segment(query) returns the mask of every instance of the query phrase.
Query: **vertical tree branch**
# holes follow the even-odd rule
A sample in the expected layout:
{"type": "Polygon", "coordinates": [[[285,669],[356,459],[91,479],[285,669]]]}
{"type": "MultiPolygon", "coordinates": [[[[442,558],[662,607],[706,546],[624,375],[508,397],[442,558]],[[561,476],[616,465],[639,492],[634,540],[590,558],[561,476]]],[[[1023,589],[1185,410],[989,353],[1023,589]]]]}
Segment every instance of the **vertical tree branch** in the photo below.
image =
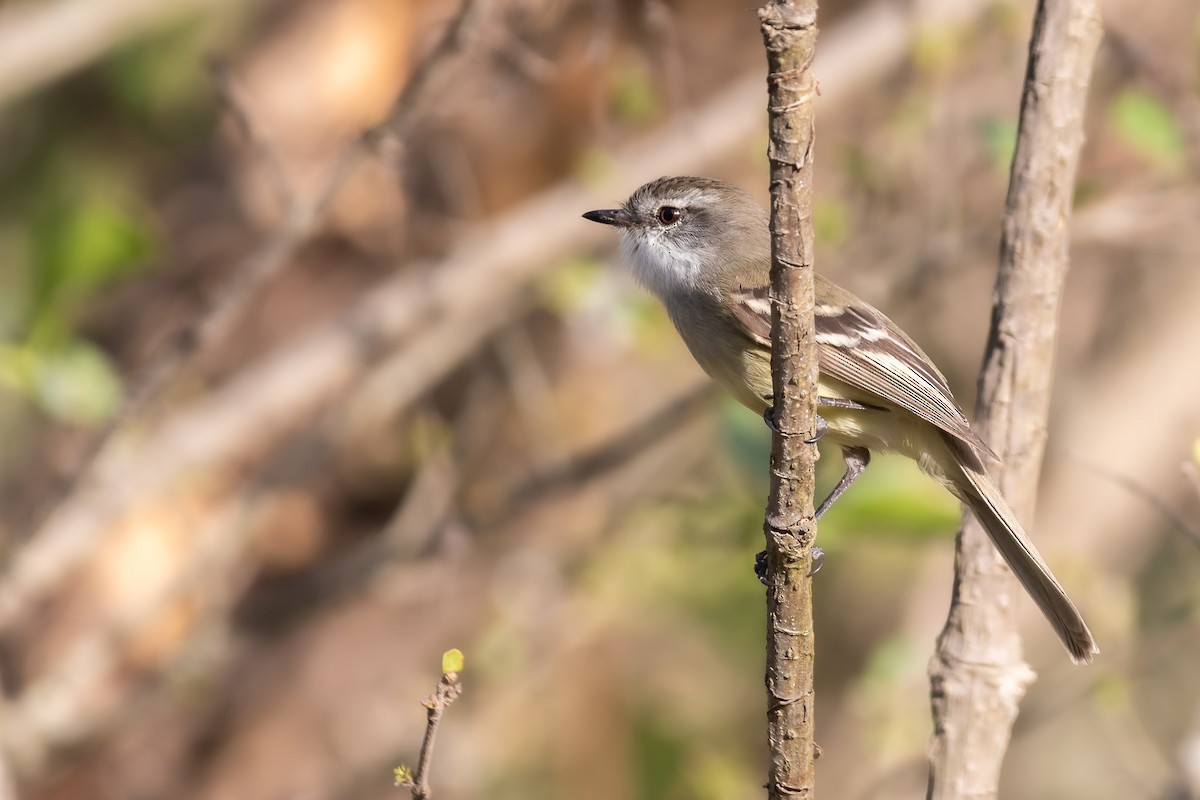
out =
{"type": "MultiPolygon", "coordinates": [[[[1077,163],[1083,139],[1083,114],[1093,60],[1102,31],[1095,0],[1040,0],[1036,13],[1021,107],[1020,126],[1007,197],[990,334],[980,381],[976,428],[1005,461],[994,477],[1016,513],[1027,520],[1032,517],[1045,440],[1059,303],[1068,263],[1068,227],[1077,163]]],[[[1034,673],[1024,661],[1012,611],[1015,581],[977,521],[967,518],[956,540],[956,574],[950,612],[930,668],[933,720],[928,798],[995,798],[1000,769],[1020,700],[1034,673]]]]}
{"type": "Polygon", "coordinates": [[[768,63],[771,186],[772,294],[772,361],[775,430],[771,458],[771,485],[764,526],[768,569],[767,606],[768,617],[766,683],[768,698],[768,729],[771,758],[768,786],[768,798],[812,797],[814,781],[814,712],[813,671],[814,648],[810,568],[816,529],[813,506],[816,445],[806,443],[816,428],[816,391],[818,371],[814,333],[812,191],[813,101],[817,86],[810,70],[815,51],[817,0],[767,2],[759,11],[768,63]]]}

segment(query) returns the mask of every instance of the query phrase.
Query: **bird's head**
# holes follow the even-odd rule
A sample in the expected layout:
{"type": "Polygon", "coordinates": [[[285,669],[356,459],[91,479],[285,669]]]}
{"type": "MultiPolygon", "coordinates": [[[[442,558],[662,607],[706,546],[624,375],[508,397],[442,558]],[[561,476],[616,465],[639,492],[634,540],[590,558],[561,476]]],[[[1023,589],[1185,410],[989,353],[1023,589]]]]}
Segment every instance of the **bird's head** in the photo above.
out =
{"type": "Polygon", "coordinates": [[[769,240],[767,216],[750,195],[737,186],[713,179],[693,177],[669,177],[656,180],[641,186],[620,207],[586,212],[583,217],[592,221],[615,226],[620,230],[622,250],[638,281],[663,299],[683,291],[707,290],[721,283],[725,276],[750,264],[769,264],[769,240]]]}

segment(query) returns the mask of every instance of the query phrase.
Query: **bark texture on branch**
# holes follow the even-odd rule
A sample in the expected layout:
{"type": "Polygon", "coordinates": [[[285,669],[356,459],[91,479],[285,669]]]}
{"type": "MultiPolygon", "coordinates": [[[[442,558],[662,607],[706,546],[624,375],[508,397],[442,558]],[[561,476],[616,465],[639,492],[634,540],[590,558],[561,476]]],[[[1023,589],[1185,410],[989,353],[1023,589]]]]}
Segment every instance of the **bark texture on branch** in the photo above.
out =
{"type": "Polygon", "coordinates": [[[768,616],[766,677],[770,758],[768,793],[769,798],[813,797],[814,776],[814,705],[813,676],[814,646],[810,568],[816,528],[813,505],[816,446],[804,442],[815,430],[818,367],[814,334],[812,191],[815,80],[811,70],[817,35],[817,2],[769,2],[759,10],[768,62],[772,252],[771,285],[773,328],[772,366],[776,431],[772,445],[770,493],[764,526],[768,569],[767,606],[768,616]]]}
{"type": "MultiPolygon", "coordinates": [[[[1019,132],[1006,204],[991,327],[980,380],[976,428],[1004,460],[994,476],[1010,504],[1023,519],[1032,519],[1045,442],[1058,312],[1068,261],[1068,228],[1077,164],[1083,140],[1083,117],[1092,64],[1102,31],[1095,0],[1041,0],[1036,11],[1022,100],[1019,132]]],[[[1034,674],[1024,661],[1012,609],[1016,583],[980,525],[972,518],[966,518],[956,540],[955,580],[950,612],[930,668],[933,729],[928,798],[992,798],[997,792],[1000,770],[1020,701],[1034,674]]]]}

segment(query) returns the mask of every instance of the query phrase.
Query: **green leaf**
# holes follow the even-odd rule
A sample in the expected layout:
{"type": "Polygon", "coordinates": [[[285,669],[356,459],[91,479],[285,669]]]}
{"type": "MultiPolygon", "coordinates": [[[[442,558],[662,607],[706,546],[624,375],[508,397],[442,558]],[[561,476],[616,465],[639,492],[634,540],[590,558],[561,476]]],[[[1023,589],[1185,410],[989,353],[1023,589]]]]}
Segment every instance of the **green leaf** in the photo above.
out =
{"type": "Polygon", "coordinates": [[[689,776],[687,771],[690,740],[669,714],[656,714],[654,708],[640,709],[631,722],[632,743],[636,760],[634,764],[635,797],[642,798],[678,797],[681,788],[687,784],[689,776]]]}
{"type": "Polygon", "coordinates": [[[596,148],[588,148],[578,158],[574,166],[574,174],[586,187],[595,188],[615,172],[616,165],[609,152],[596,148]]]}
{"type": "Polygon", "coordinates": [[[100,65],[98,73],[110,93],[127,112],[126,116],[157,129],[168,129],[172,135],[198,135],[206,126],[196,124],[199,114],[212,106],[212,79],[202,65],[211,54],[227,49],[223,42],[230,34],[239,12],[231,8],[232,14],[193,18],[175,24],[118,49],[100,65]]]}
{"type": "Polygon", "coordinates": [[[1130,688],[1127,682],[1121,677],[1114,675],[1100,677],[1093,686],[1091,692],[1091,699],[1097,707],[1110,712],[1117,711],[1128,708],[1130,700],[1130,688]]]}
{"type": "MultiPolygon", "coordinates": [[[[900,535],[915,541],[933,538],[945,538],[953,535],[960,515],[959,506],[952,496],[939,485],[920,472],[915,463],[901,457],[885,455],[872,460],[871,469],[842,497],[822,520],[820,537],[826,546],[839,546],[843,536],[900,535]]],[[[835,474],[819,482],[824,484],[836,479],[841,474],[842,465],[833,459],[824,459],[818,464],[835,474]]],[[[817,494],[819,498],[824,490],[823,485],[817,494]]]]}
{"type": "Polygon", "coordinates": [[[758,415],[749,412],[739,403],[723,391],[719,396],[719,411],[722,424],[721,428],[725,444],[734,461],[758,492],[766,493],[768,474],[765,467],[768,463],[771,446],[771,432],[758,415]]]}
{"type": "Polygon", "coordinates": [[[552,310],[564,315],[577,309],[587,297],[595,292],[595,288],[603,273],[603,266],[594,259],[578,258],[567,262],[547,273],[537,286],[537,291],[542,302],[552,310]]]}
{"type": "Polygon", "coordinates": [[[1184,139],[1177,122],[1169,108],[1154,95],[1135,89],[1130,89],[1120,93],[1109,108],[1110,121],[1118,137],[1145,159],[1164,167],[1176,167],[1183,162],[1185,155],[1184,139]]]}
{"type": "Polygon", "coordinates": [[[962,30],[956,26],[947,24],[926,25],[919,28],[914,39],[912,55],[914,63],[922,70],[929,73],[942,73],[951,70],[957,62],[962,51],[964,35],[962,30]]]}
{"type": "Polygon", "coordinates": [[[827,199],[817,201],[813,213],[813,222],[816,241],[821,244],[832,247],[838,247],[845,243],[849,235],[850,229],[850,213],[846,205],[838,200],[827,199]]]}
{"type": "Polygon", "coordinates": [[[35,399],[48,413],[65,421],[84,424],[93,424],[108,418],[115,410],[121,398],[121,383],[104,353],[87,342],[77,340],[50,352],[36,354],[32,388],[35,399]]]}
{"type": "Polygon", "coordinates": [[[986,120],[982,123],[980,133],[985,151],[994,169],[1003,174],[1009,171],[1016,145],[1018,128],[1016,121],[1011,119],[994,117],[986,120]]]}
{"type": "Polygon", "coordinates": [[[37,217],[32,228],[33,306],[35,318],[45,315],[61,316],[60,303],[84,296],[132,272],[149,261],[152,251],[152,239],[146,228],[129,214],[107,201],[70,197],[54,202],[37,217]]]}
{"type": "Polygon", "coordinates": [[[625,123],[635,126],[645,125],[655,118],[662,106],[662,100],[658,88],[645,64],[638,59],[629,58],[620,63],[613,88],[612,103],[615,115],[625,123]]]}
{"type": "Polygon", "coordinates": [[[444,675],[461,672],[464,667],[464,656],[461,650],[457,649],[451,649],[442,654],[442,671],[444,675]]]}
{"type": "Polygon", "coordinates": [[[913,642],[904,636],[898,635],[885,640],[873,649],[862,674],[863,683],[882,688],[891,686],[902,677],[915,658],[913,642]]]}

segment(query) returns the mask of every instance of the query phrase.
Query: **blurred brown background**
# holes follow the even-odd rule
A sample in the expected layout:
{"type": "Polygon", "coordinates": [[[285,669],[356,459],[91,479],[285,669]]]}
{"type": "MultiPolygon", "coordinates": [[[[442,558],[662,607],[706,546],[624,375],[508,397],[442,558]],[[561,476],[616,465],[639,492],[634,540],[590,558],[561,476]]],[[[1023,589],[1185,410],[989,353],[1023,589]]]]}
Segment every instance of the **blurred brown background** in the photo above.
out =
{"type": "MultiPolygon", "coordinates": [[[[759,798],[765,773],[762,591],[751,570],[760,542],[768,438],[760,420],[710,391],[660,310],[619,268],[612,234],[579,218],[662,173],[696,173],[736,180],[766,199],[764,60],[754,4],[617,0],[480,1],[448,47],[436,47],[459,4],[437,0],[160,0],[28,0],[0,3],[0,673],[0,798],[375,798],[407,796],[391,784],[391,767],[415,760],[443,650],[466,651],[465,694],[446,716],[431,777],[438,798],[759,798]],[[384,115],[413,74],[420,75],[381,146],[357,161],[328,206],[313,207],[349,145],[384,115]]],[[[1187,0],[1111,0],[1089,105],[1043,493],[1033,533],[1090,622],[1103,651],[1095,666],[1075,669],[1024,598],[1027,657],[1040,675],[1022,707],[1001,788],[1005,798],[1200,798],[1200,451],[1200,64],[1198,8],[1187,0]]],[[[885,309],[931,353],[969,409],[983,344],[1033,3],[860,1],[823,4],[818,79],[817,267],[885,309]]],[[[908,464],[882,457],[821,525],[828,563],[816,580],[819,779],[824,797],[921,797],[929,723],[925,668],[948,603],[956,503],[908,464]]],[[[841,461],[828,452],[821,476],[831,482],[841,461]]]]}

